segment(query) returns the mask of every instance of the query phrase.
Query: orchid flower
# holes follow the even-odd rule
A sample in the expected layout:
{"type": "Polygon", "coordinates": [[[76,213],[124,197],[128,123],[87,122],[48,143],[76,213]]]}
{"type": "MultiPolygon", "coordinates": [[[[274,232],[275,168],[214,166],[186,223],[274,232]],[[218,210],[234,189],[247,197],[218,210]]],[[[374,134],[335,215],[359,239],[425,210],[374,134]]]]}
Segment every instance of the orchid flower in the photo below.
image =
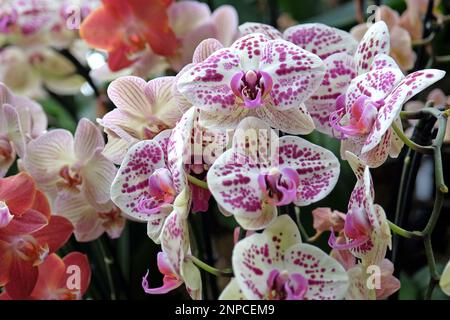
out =
{"type": "MultiPolygon", "coordinates": [[[[400,281],[393,275],[394,269],[392,262],[385,258],[377,267],[381,270],[380,279],[375,280],[375,283],[371,283],[369,284],[375,286],[379,280],[379,287],[372,289],[368,286],[368,278],[371,274],[369,269],[365,265],[359,264],[347,271],[350,281],[349,289],[345,298],[347,300],[369,300],[371,297],[371,291],[374,290],[374,297],[378,300],[386,299],[391,295],[400,289],[400,281]]],[[[371,266],[373,269],[374,265],[371,266]]]]}
{"type": "Polygon", "coordinates": [[[245,229],[254,230],[265,228],[274,220],[277,214],[277,207],[293,203],[299,206],[305,206],[322,199],[332,191],[338,179],[340,167],[338,160],[331,152],[296,136],[284,136],[279,138],[269,126],[257,118],[249,117],[241,122],[235,132],[233,139],[233,146],[219,157],[213,164],[208,172],[207,179],[210,190],[224,214],[233,214],[238,223],[245,229]]]}
{"type": "MultiPolygon", "coordinates": [[[[220,6],[212,13],[207,5],[203,3],[195,1],[183,1],[181,2],[173,2],[168,8],[167,12],[169,20],[169,26],[173,31],[179,43],[174,55],[167,57],[156,54],[151,48],[147,47],[143,51],[136,55],[135,60],[132,65],[119,71],[121,75],[133,75],[146,78],[152,75],[158,75],[170,68],[176,71],[180,71],[183,67],[191,62],[195,50],[201,41],[208,39],[215,39],[228,47],[234,41],[238,31],[238,18],[236,10],[232,6],[224,5],[220,6]]],[[[93,71],[93,77],[100,79],[117,79],[118,73],[114,73],[105,65],[93,71]]]]}
{"type": "Polygon", "coordinates": [[[344,226],[345,214],[342,213],[336,210],[333,211],[329,208],[317,208],[312,211],[313,219],[313,227],[316,231],[316,233],[311,240],[317,239],[324,231],[329,231],[331,227],[332,229],[338,232],[342,230],[344,226]]]}
{"type": "MultiPolygon", "coordinates": [[[[87,256],[78,252],[72,252],[62,259],[54,253],[49,255],[42,264],[38,266],[39,274],[36,284],[30,296],[25,298],[32,300],[81,300],[89,286],[91,276],[91,272],[89,262],[87,256]],[[70,278],[72,271],[79,272],[80,277],[79,282],[74,282],[74,286],[67,286],[70,282],[70,278]],[[78,267],[75,269],[69,269],[74,267],[78,267]],[[79,288],[75,287],[79,284],[79,288]]],[[[9,300],[12,298],[7,290],[0,295],[0,300],[9,300]]]]}
{"type": "Polygon", "coordinates": [[[192,105],[202,108],[201,123],[208,128],[235,128],[241,120],[248,116],[255,116],[265,121],[276,128],[289,133],[298,134],[306,134],[311,132],[314,128],[312,120],[302,103],[320,86],[324,72],[324,66],[319,57],[283,40],[272,40],[259,32],[242,37],[229,47],[217,51],[185,73],[178,79],[178,89],[192,105]]]}
{"type": "Polygon", "coordinates": [[[342,232],[347,243],[339,243],[336,238],[333,229],[328,243],[333,249],[340,250],[350,250],[353,255],[359,259],[361,259],[364,266],[381,263],[385,256],[388,247],[391,248],[391,234],[385,213],[382,207],[374,203],[374,190],[369,168],[360,159],[350,152],[346,152],[346,157],[357,178],[357,182],[352,192],[348,205],[348,210],[345,216],[345,224],[342,232]]]}
{"type": "Polygon", "coordinates": [[[202,298],[202,284],[200,272],[191,259],[191,252],[189,238],[189,230],[187,220],[190,209],[190,197],[188,189],[184,188],[174,201],[173,210],[166,219],[162,228],[161,239],[161,245],[162,251],[158,255],[158,267],[160,271],[164,276],[163,281],[163,286],[159,288],[149,288],[148,278],[148,273],[143,277],[142,286],[145,292],[149,294],[161,294],[166,293],[177,288],[184,283],[187,291],[194,301],[202,298]]]}
{"type": "Polygon", "coordinates": [[[47,118],[41,106],[28,98],[14,95],[4,84],[0,83],[0,177],[4,176],[16,158],[16,154],[22,157],[24,156],[27,143],[43,134],[47,127],[47,118]]]}
{"type": "MultiPolygon", "coordinates": [[[[346,52],[344,51],[335,53],[326,57],[324,61],[326,68],[326,73],[321,85],[318,89],[305,104],[313,119],[318,131],[329,135],[333,135],[333,129],[330,123],[330,115],[337,109],[341,107],[341,97],[346,91],[352,80],[357,76],[365,73],[370,70],[382,68],[390,66],[394,67],[397,64],[387,55],[389,52],[389,35],[387,27],[383,21],[373,24],[365,34],[363,38],[358,45],[355,52],[351,51],[346,52]]],[[[341,40],[344,45],[349,40],[341,40]]]]}
{"type": "Polygon", "coordinates": [[[341,133],[341,156],[345,160],[345,152],[350,151],[359,156],[371,167],[377,167],[384,163],[388,156],[397,157],[403,147],[403,143],[393,131],[391,127],[394,121],[401,127],[399,115],[404,103],[415,95],[445,76],[445,71],[433,69],[420,70],[410,74],[405,77],[398,68],[386,67],[379,69],[375,69],[359,76],[352,80],[344,96],[340,98],[339,108],[330,116],[330,122],[335,131],[341,133]]]}
{"type": "Polygon", "coordinates": [[[168,154],[168,146],[171,130],[165,130],[151,140],[142,141],[131,147],[126,155],[114,180],[111,187],[111,199],[122,211],[127,216],[142,222],[147,222],[148,226],[148,235],[154,242],[159,243],[159,239],[165,220],[172,210],[172,205],[175,199],[185,187],[187,183],[187,179],[185,173],[181,164],[169,161],[168,154]]]}
{"type": "Polygon", "coordinates": [[[10,89],[19,94],[34,98],[42,98],[47,94],[44,89],[44,86],[54,93],[64,95],[68,95],[78,93],[81,87],[85,82],[84,78],[77,74],[75,66],[68,60],[59,53],[48,47],[37,47],[23,48],[16,46],[8,46],[0,51],[0,81],[5,83],[10,89]]]}
{"type": "Polygon", "coordinates": [[[170,56],[174,55],[179,44],[173,31],[169,26],[168,7],[172,2],[171,0],[157,0],[149,2],[140,0],[131,0],[127,1],[117,0],[102,0],[103,5],[90,14],[83,22],[81,26],[80,33],[81,37],[89,44],[95,48],[105,50],[109,52],[108,65],[112,71],[117,71],[131,65],[135,60],[134,55],[142,51],[149,45],[154,53],[164,56],[170,56]]]}
{"type": "Polygon", "coordinates": [[[227,5],[219,6],[212,14],[207,4],[202,3],[195,1],[174,2],[168,9],[169,23],[177,38],[181,42],[176,56],[169,58],[172,69],[179,71],[187,64],[191,62],[195,50],[202,40],[212,38],[216,39],[225,46],[231,45],[238,31],[238,16],[234,7],[227,5]]]}
{"type": "Polygon", "coordinates": [[[235,277],[228,286],[233,288],[225,289],[220,298],[225,299],[238,299],[243,297],[250,300],[335,300],[344,298],[348,285],[349,279],[343,267],[335,260],[319,249],[311,245],[301,243],[301,238],[297,226],[289,216],[284,215],[275,219],[262,234],[254,234],[238,242],[233,250],[232,261],[235,277]]]}
{"type": "Polygon", "coordinates": [[[50,206],[44,194],[36,189],[33,179],[26,172],[0,180],[0,193],[2,217],[8,210],[11,217],[0,228],[0,286],[4,286],[10,297],[14,299],[24,299],[30,295],[38,279],[38,266],[46,259],[47,255],[57,251],[69,238],[72,233],[73,228],[70,222],[63,217],[51,216],[50,206]]]}
{"type": "Polygon", "coordinates": [[[104,155],[115,163],[120,164],[129,148],[141,140],[148,140],[153,138],[162,131],[174,127],[177,121],[181,118],[181,114],[178,109],[171,93],[174,77],[161,77],[147,82],[140,78],[136,77],[120,77],[111,83],[108,88],[108,96],[117,108],[105,115],[102,119],[97,121],[105,128],[105,131],[108,135],[108,142],[105,147],[104,155]]]}
{"type": "Polygon", "coordinates": [[[78,125],[74,137],[68,130],[58,129],[48,132],[28,144],[27,152],[23,160],[24,168],[33,176],[40,188],[47,192],[53,197],[67,197],[81,193],[88,203],[93,206],[100,206],[107,203],[110,199],[109,189],[117,169],[102,153],[104,148],[104,139],[99,129],[93,123],[86,119],[81,119],[78,125]]]}
{"type": "Polygon", "coordinates": [[[82,194],[78,194],[67,197],[61,197],[57,198],[54,204],[54,209],[56,213],[68,219],[74,225],[74,236],[78,242],[87,242],[92,241],[100,237],[105,232],[113,239],[119,238],[125,225],[125,220],[121,213],[120,209],[117,208],[111,200],[104,205],[95,207],[86,202],[82,194]]]}
{"type": "MultiPolygon", "coordinates": [[[[399,14],[394,10],[382,4],[377,10],[376,15],[377,21],[381,20],[386,23],[390,33],[390,52],[387,53],[398,63],[402,70],[406,71],[412,69],[414,66],[415,58],[415,54],[412,48],[412,44],[411,37],[407,30],[401,27],[399,14]]],[[[363,23],[353,27],[350,33],[358,40],[362,39],[368,28],[368,23],[363,23]]]]}

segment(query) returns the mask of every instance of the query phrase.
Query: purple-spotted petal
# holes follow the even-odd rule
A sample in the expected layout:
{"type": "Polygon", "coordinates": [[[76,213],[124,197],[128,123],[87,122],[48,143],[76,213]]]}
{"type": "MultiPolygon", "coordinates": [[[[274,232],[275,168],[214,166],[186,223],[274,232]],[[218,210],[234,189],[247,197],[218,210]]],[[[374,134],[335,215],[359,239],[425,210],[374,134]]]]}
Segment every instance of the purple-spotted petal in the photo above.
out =
{"type": "Polygon", "coordinates": [[[356,51],[355,56],[355,60],[357,64],[358,70],[358,75],[368,71],[372,64],[373,59],[379,54],[389,54],[390,50],[390,41],[389,32],[386,24],[382,21],[378,21],[370,27],[359,44],[356,51]]]}
{"type": "Polygon", "coordinates": [[[285,136],[280,139],[280,168],[289,167],[296,170],[300,178],[300,184],[297,190],[297,199],[294,203],[300,206],[304,206],[321,200],[331,192],[336,184],[339,176],[340,169],[340,165],[338,160],[333,153],[319,146],[313,144],[299,137],[289,136],[285,136]]]}
{"type": "Polygon", "coordinates": [[[318,131],[332,135],[332,129],[330,125],[329,119],[332,112],[336,111],[336,101],[341,94],[345,93],[352,79],[356,77],[357,74],[356,67],[353,57],[345,53],[338,53],[330,56],[324,60],[326,71],[324,78],[321,85],[317,90],[305,103],[308,110],[313,119],[318,131]]]}
{"type": "Polygon", "coordinates": [[[127,154],[111,186],[111,197],[113,201],[125,214],[141,221],[147,221],[161,218],[154,209],[164,204],[162,200],[151,197],[149,186],[149,178],[156,169],[165,167],[165,159],[163,151],[158,143],[150,140],[141,142],[132,147],[127,154]]]}
{"type": "Polygon", "coordinates": [[[285,258],[286,268],[291,274],[298,273],[308,280],[307,290],[305,294],[304,298],[308,300],[339,300],[344,298],[348,287],[348,277],[346,271],[338,261],[328,255],[317,247],[307,244],[296,244],[285,251],[285,258]]]}
{"type": "Polygon", "coordinates": [[[288,110],[279,110],[275,107],[271,106],[265,106],[258,108],[255,112],[258,117],[263,120],[271,126],[282,131],[286,133],[293,134],[301,134],[303,135],[311,133],[315,128],[313,120],[307,110],[304,104],[299,105],[288,110]]]}
{"type": "Polygon", "coordinates": [[[390,68],[395,68],[399,69],[399,67],[393,58],[386,54],[378,54],[373,60],[371,65],[370,67],[370,71],[377,69],[390,68]]]}
{"type": "Polygon", "coordinates": [[[219,300],[244,300],[246,299],[235,278],[232,278],[230,282],[228,284],[223,290],[218,299],[219,300]]]}
{"type": "Polygon", "coordinates": [[[255,218],[260,216],[263,211],[263,195],[258,183],[258,176],[261,170],[254,165],[250,167],[249,163],[255,163],[248,157],[240,156],[235,156],[232,150],[228,150],[217,159],[208,172],[207,179],[210,190],[219,205],[227,211],[239,216],[255,218]]]}
{"type": "Polygon", "coordinates": [[[275,28],[271,26],[266,24],[250,22],[245,22],[247,23],[242,24],[239,26],[239,30],[242,36],[248,35],[254,33],[261,33],[265,35],[267,37],[272,40],[278,39],[282,39],[283,38],[283,34],[275,28]]]}
{"type": "Polygon", "coordinates": [[[385,162],[389,155],[392,146],[392,142],[393,134],[395,134],[392,129],[389,128],[384,134],[381,139],[381,140],[374,148],[367,152],[361,154],[361,158],[368,166],[372,168],[376,168],[380,166],[385,162]]]}
{"type": "Polygon", "coordinates": [[[240,65],[241,69],[245,72],[251,70],[259,70],[260,64],[260,60],[262,59],[262,55],[266,45],[271,42],[270,39],[263,34],[259,33],[253,33],[244,36],[240,38],[233,43],[231,47],[234,53],[238,55],[240,59],[240,65]]]}
{"type": "Polygon", "coordinates": [[[231,49],[226,48],[215,52],[202,62],[195,65],[191,68],[185,71],[182,76],[178,79],[178,89],[192,105],[198,106],[208,111],[226,114],[235,106],[236,98],[230,87],[230,83],[233,76],[240,71],[240,57],[231,49]]]}
{"type": "Polygon", "coordinates": [[[404,76],[400,69],[390,68],[383,68],[370,71],[355,78],[351,82],[346,93],[345,103],[347,112],[349,112],[356,100],[362,96],[368,96],[374,104],[379,101],[383,101],[394,89],[404,77],[404,76]]]}
{"type": "Polygon", "coordinates": [[[318,23],[313,23],[309,24],[301,24],[288,28],[284,33],[284,38],[300,47],[317,55],[322,59],[324,59],[333,54],[341,52],[344,52],[352,56],[355,51],[357,46],[357,43],[353,37],[348,33],[342,30],[318,23]]]}
{"type": "Polygon", "coordinates": [[[265,45],[261,58],[259,70],[265,72],[272,77],[273,84],[272,89],[269,94],[272,100],[271,105],[278,110],[286,110],[292,108],[297,107],[311,96],[315,92],[322,82],[325,72],[325,65],[319,57],[284,40],[272,40],[265,45]]]}

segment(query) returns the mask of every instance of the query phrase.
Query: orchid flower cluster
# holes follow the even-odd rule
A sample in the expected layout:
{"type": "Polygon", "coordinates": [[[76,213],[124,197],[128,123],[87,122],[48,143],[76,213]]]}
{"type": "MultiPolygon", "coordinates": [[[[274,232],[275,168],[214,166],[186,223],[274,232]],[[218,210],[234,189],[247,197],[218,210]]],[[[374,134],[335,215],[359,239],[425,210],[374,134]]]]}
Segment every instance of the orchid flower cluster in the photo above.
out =
{"type": "MultiPolygon", "coordinates": [[[[411,141],[403,130],[401,116],[404,109],[416,120],[424,109],[439,118],[438,139],[443,139],[448,113],[438,108],[449,104],[443,92],[434,93],[436,109],[407,101],[445,77],[445,71],[429,68],[406,74],[414,62],[402,59],[393,48],[394,23],[379,21],[366,25],[361,37],[320,23],[297,24],[281,32],[271,25],[249,22],[239,25],[237,11],[227,4],[211,12],[208,5],[194,1],[169,1],[106,0],[76,2],[83,10],[80,34],[66,29],[68,1],[6,1],[0,15],[0,41],[8,45],[0,51],[0,137],[0,285],[3,289],[0,299],[81,299],[88,289],[91,273],[87,256],[75,251],[60,259],[58,250],[68,241],[92,242],[106,234],[112,239],[120,238],[127,221],[145,223],[148,238],[161,247],[156,259],[164,283],[158,288],[148,274],[142,276],[142,289],[149,294],[165,294],[183,286],[192,299],[204,299],[203,271],[231,278],[218,299],[298,300],[385,299],[401,288],[388,254],[392,246],[392,231],[412,237],[422,234],[407,231],[390,222],[382,206],[377,203],[371,170],[400,155],[404,147],[439,154],[441,145],[421,146],[411,141]],[[96,79],[113,79],[105,93],[114,108],[94,121],[82,118],[74,131],[50,128],[43,107],[31,99],[44,90],[70,94],[86,81],[73,63],[78,45],[86,47],[79,57],[84,57],[88,46],[104,53],[107,63],[90,74],[96,79]],[[194,217],[213,214],[215,210],[237,225],[229,269],[220,270],[198,259],[199,241],[193,233],[194,217]],[[349,198],[346,213],[318,206],[312,213],[316,235],[310,238],[299,231],[304,229],[296,214],[303,207],[316,205],[335,189],[343,165],[352,168],[356,182],[349,198]],[[315,130],[341,143],[339,155],[307,139],[315,130]],[[66,271],[70,265],[79,266],[81,276],[76,289],[66,285],[70,278],[66,271]],[[313,243],[325,233],[329,234],[328,248],[320,248],[313,243]],[[146,79],[170,69],[173,74],[146,79]],[[6,177],[16,166],[21,173],[6,177]],[[370,275],[378,269],[375,280],[370,275]]],[[[449,266],[439,278],[444,292],[449,292],[449,266]]]]}

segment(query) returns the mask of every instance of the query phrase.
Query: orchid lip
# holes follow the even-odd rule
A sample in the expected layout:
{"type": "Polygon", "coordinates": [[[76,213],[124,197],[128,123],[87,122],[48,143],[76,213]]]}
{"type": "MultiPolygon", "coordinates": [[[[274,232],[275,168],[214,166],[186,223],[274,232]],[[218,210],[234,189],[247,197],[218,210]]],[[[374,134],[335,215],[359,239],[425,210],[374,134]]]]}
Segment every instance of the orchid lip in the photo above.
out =
{"type": "Polygon", "coordinates": [[[308,289],[308,283],[307,279],[298,273],[293,273],[291,274],[287,271],[281,271],[281,272],[277,269],[273,269],[269,274],[267,282],[268,287],[269,291],[269,299],[276,300],[302,300],[304,297],[308,289]]]}
{"type": "Polygon", "coordinates": [[[300,184],[300,180],[298,172],[291,168],[286,168],[280,169],[274,168],[267,173],[261,173],[258,177],[258,183],[268,203],[272,205],[280,206],[287,205],[293,202],[297,199],[297,190],[300,184]]]}
{"type": "Polygon", "coordinates": [[[241,99],[243,103],[243,107],[247,109],[255,109],[264,105],[264,99],[270,92],[272,88],[273,83],[272,79],[270,75],[263,71],[256,71],[250,70],[246,72],[242,71],[237,73],[233,76],[231,81],[230,86],[234,94],[241,99]]]}
{"type": "Polygon", "coordinates": [[[370,100],[370,98],[366,96],[362,96],[357,99],[349,110],[345,110],[344,104],[340,96],[336,102],[336,111],[330,115],[330,123],[333,129],[341,133],[343,139],[353,136],[364,136],[371,132],[376,120],[378,114],[378,110],[384,105],[384,101],[382,100],[374,102],[370,100]],[[341,120],[347,115],[348,115],[349,124],[343,125],[340,124],[341,120]]]}

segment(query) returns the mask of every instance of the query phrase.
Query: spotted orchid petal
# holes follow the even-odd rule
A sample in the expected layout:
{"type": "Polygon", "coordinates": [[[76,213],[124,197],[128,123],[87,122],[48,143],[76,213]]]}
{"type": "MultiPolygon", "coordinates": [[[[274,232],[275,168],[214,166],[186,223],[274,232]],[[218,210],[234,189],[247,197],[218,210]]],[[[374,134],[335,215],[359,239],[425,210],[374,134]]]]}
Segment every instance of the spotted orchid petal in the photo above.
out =
{"type": "Polygon", "coordinates": [[[259,33],[263,34],[267,37],[272,40],[278,39],[282,39],[283,38],[283,34],[275,28],[271,26],[266,24],[250,22],[245,22],[247,23],[242,24],[239,26],[239,30],[242,36],[243,36],[254,33],[259,33]]]}
{"type": "Polygon", "coordinates": [[[300,177],[300,184],[297,190],[297,198],[294,202],[296,205],[305,206],[322,199],[332,191],[338,180],[340,169],[340,165],[338,159],[334,156],[332,152],[311,143],[299,137],[291,136],[285,136],[280,138],[280,168],[287,167],[295,169],[300,177]]]}
{"type": "Polygon", "coordinates": [[[332,133],[332,128],[329,121],[331,113],[336,110],[336,101],[341,94],[345,93],[352,79],[356,77],[357,74],[356,67],[353,57],[345,53],[337,53],[328,57],[324,60],[326,71],[324,78],[321,85],[317,90],[305,103],[306,107],[314,121],[317,130],[323,133],[330,134],[332,133]]]}
{"type": "Polygon", "coordinates": [[[165,168],[165,153],[157,142],[150,140],[140,142],[131,148],[127,154],[111,186],[111,199],[125,214],[140,221],[147,221],[158,220],[163,218],[160,213],[160,207],[166,204],[163,198],[153,196],[150,194],[149,181],[150,176],[158,169],[165,168]]]}
{"type": "Polygon", "coordinates": [[[244,300],[246,299],[242,291],[239,286],[238,282],[234,277],[223,290],[218,299],[221,300],[244,300]]]}
{"type": "Polygon", "coordinates": [[[378,54],[374,58],[370,67],[370,71],[377,69],[390,68],[395,68],[400,69],[399,67],[393,58],[386,54],[378,54]]]}
{"type": "Polygon", "coordinates": [[[257,109],[255,113],[258,117],[262,119],[272,127],[276,128],[286,133],[293,134],[308,134],[312,132],[315,128],[314,124],[313,119],[308,112],[304,104],[300,104],[298,107],[294,107],[288,110],[278,110],[277,108],[269,107],[264,106],[257,109]]]}
{"type": "Polygon", "coordinates": [[[404,77],[402,72],[398,69],[390,68],[384,68],[382,69],[377,69],[368,72],[357,77],[352,80],[346,92],[345,103],[347,112],[349,112],[352,107],[360,96],[366,96],[370,98],[372,102],[384,101],[384,100],[394,89],[404,77]]]}
{"type": "Polygon", "coordinates": [[[385,22],[381,21],[378,21],[369,28],[362,39],[358,46],[354,57],[357,64],[358,74],[361,74],[369,70],[375,57],[379,54],[384,54],[389,55],[390,51],[390,40],[388,28],[385,22]]]}
{"type": "Polygon", "coordinates": [[[266,72],[273,80],[272,89],[269,94],[272,100],[272,107],[278,110],[286,110],[292,108],[297,107],[307,99],[317,90],[321,83],[325,72],[325,66],[321,59],[317,56],[284,40],[274,40],[268,42],[265,46],[261,57],[260,70],[266,72]]]}
{"type": "MultiPolygon", "coordinates": [[[[303,298],[308,299],[341,299],[345,293],[348,279],[345,271],[339,263],[319,249],[309,245],[301,244],[300,235],[293,221],[287,216],[280,216],[261,234],[254,234],[238,242],[235,247],[232,260],[237,284],[244,297],[248,299],[258,299],[289,298],[289,293],[286,297],[280,296],[274,298],[273,291],[279,291],[279,287],[271,288],[271,279],[274,270],[282,277],[290,276],[293,281],[297,277],[307,280],[302,286],[306,286],[303,298]]],[[[284,288],[287,292],[292,283],[287,283],[284,288]]]]}
{"type": "Polygon", "coordinates": [[[270,39],[263,34],[259,33],[253,33],[244,36],[235,41],[231,46],[232,50],[239,56],[240,60],[240,66],[242,71],[246,72],[250,70],[259,70],[259,67],[263,52],[266,44],[270,43],[270,39]]]}
{"type": "Polygon", "coordinates": [[[202,282],[200,270],[198,268],[192,261],[189,257],[184,259],[181,268],[181,276],[184,280],[185,285],[188,293],[193,300],[202,300],[202,282]]]}
{"type": "Polygon", "coordinates": [[[227,113],[234,107],[236,98],[229,85],[233,76],[241,70],[239,68],[240,60],[239,56],[230,49],[226,48],[215,52],[202,62],[197,64],[181,76],[178,81],[178,89],[188,100],[193,105],[200,106],[204,109],[212,112],[227,113]]]}
{"type": "Polygon", "coordinates": [[[375,124],[365,142],[362,152],[364,153],[369,151],[379,144],[382,137],[398,116],[404,103],[421,91],[444,77],[445,73],[444,71],[433,69],[427,69],[412,73],[405,77],[385,99],[385,103],[380,108],[375,124]]]}
{"type": "Polygon", "coordinates": [[[288,28],[284,33],[284,38],[300,47],[317,55],[322,59],[324,59],[333,54],[341,52],[344,52],[352,56],[355,51],[357,46],[357,43],[351,35],[344,31],[318,23],[311,23],[309,24],[301,24],[288,28]]]}

